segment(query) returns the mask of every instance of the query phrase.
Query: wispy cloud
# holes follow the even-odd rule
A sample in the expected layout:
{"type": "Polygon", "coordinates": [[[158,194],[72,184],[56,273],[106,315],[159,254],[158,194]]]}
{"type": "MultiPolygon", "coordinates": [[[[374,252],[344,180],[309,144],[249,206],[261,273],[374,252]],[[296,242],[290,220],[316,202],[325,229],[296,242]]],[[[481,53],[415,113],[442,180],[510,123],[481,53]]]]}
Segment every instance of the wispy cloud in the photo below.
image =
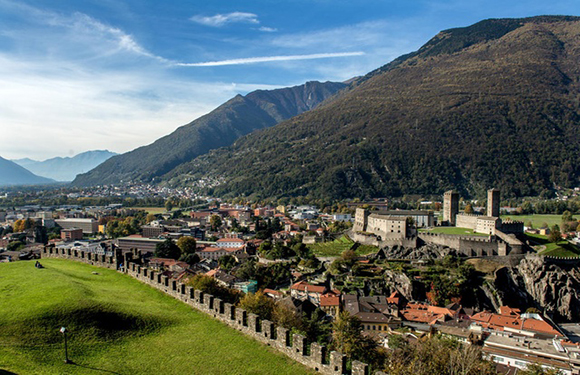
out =
{"type": "Polygon", "coordinates": [[[264,32],[277,32],[278,30],[278,29],[270,27],[263,26],[258,29],[258,30],[264,32]]]}
{"type": "Polygon", "coordinates": [[[322,53],[317,54],[297,55],[269,56],[226,60],[194,63],[176,63],[175,66],[194,67],[220,66],[231,65],[249,64],[265,62],[287,61],[300,60],[320,59],[327,58],[345,57],[354,56],[359,56],[364,55],[364,52],[357,51],[357,52],[322,53]]]}
{"type": "Polygon", "coordinates": [[[190,18],[190,20],[203,25],[214,27],[220,27],[230,23],[240,23],[259,24],[258,16],[254,13],[238,12],[231,12],[233,13],[221,14],[217,14],[213,16],[206,16],[196,15],[190,18]]]}

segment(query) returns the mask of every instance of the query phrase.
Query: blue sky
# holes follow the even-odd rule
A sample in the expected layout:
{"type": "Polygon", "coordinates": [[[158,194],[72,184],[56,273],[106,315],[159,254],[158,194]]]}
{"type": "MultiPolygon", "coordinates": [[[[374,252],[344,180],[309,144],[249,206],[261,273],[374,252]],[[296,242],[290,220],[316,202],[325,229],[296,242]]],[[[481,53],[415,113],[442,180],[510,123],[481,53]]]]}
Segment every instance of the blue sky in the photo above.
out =
{"type": "Polygon", "coordinates": [[[578,0],[502,0],[422,0],[416,1],[382,0],[200,1],[106,0],[82,1],[0,0],[0,124],[3,135],[0,139],[0,156],[11,159],[29,157],[40,160],[56,156],[68,156],[92,149],[107,149],[121,153],[149,143],[215,108],[237,94],[245,94],[250,91],[297,85],[311,80],[342,81],[368,72],[403,54],[417,49],[440,30],[469,25],[486,18],[523,17],[544,14],[580,15],[578,0]]]}

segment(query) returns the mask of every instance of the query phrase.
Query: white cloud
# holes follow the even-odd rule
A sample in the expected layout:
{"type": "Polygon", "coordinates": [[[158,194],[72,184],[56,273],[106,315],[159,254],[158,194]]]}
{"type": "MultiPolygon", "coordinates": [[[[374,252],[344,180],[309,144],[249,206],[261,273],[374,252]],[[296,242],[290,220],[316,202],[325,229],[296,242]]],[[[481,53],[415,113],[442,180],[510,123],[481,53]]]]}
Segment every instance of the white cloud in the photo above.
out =
{"type": "Polygon", "coordinates": [[[264,32],[276,32],[279,31],[275,28],[263,26],[258,29],[258,30],[264,32]]]}
{"type": "Polygon", "coordinates": [[[176,63],[175,66],[194,67],[217,66],[249,64],[264,62],[289,61],[300,60],[320,59],[327,58],[358,56],[364,55],[364,52],[356,51],[358,52],[321,53],[316,54],[300,55],[267,56],[225,60],[208,62],[192,63],[176,63]]]}
{"type": "Polygon", "coordinates": [[[203,25],[215,27],[220,27],[230,23],[240,23],[259,24],[258,16],[256,14],[243,12],[231,12],[233,13],[221,14],[217,14],[213,16],[206,16],[196,15],[190,18],[190,20],[203,25]]]}

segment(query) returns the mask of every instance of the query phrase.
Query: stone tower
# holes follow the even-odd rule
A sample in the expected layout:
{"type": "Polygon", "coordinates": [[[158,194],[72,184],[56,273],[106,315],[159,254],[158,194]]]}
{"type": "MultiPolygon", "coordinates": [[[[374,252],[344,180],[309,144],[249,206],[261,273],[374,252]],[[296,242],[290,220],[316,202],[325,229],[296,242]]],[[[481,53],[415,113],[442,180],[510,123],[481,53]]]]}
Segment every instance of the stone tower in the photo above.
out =
{"type": "Polygon", "coordinates": [[[451,225],[456,225],[456,216],[459,211],[459,193],[453,190],[449,190],[444,193],[443,219],[443,221],[447,221],[451,225]]]}
{"type": "Polygon", "coordinates": [[[498,189],[491,189],[487,191],[487,216],[495,217],[499,217],[500,215],[500,190],[498,189]]]}

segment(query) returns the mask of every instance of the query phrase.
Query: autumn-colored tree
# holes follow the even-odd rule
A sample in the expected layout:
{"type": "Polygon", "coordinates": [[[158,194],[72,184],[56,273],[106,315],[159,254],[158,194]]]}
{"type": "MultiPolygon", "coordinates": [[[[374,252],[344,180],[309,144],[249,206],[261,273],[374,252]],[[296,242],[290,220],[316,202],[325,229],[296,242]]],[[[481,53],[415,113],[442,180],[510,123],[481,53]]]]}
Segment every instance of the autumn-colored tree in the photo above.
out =
{"type": "Polygon", "coordinates": [[[270,298],[265,295],[260,291],[254,293],[248,293],[241,299],[239,303],[239,307],[246,310],[249,313],[253,313],[259,316],[261,319],[272,320],[273,313],[274,309],[274,301],[270,298]]]}

